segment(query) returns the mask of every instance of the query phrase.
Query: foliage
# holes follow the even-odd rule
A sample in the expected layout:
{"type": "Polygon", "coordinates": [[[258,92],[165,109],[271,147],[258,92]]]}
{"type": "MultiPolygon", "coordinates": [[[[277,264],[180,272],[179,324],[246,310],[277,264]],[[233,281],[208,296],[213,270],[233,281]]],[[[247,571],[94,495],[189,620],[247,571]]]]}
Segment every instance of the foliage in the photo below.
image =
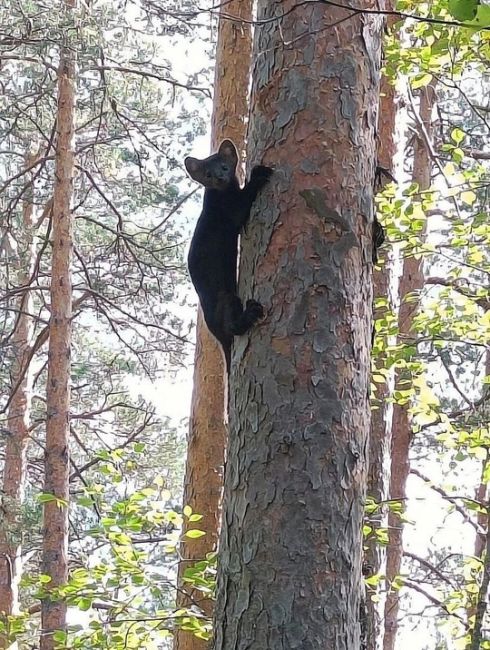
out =
{"type": "MultiPolygon", "coordinates": [[[[147,385],[159,379],[169,381],[185,364],[190,341],[183,251],[189,229],[181,214],[192,194],[181,162],[194,137],[202,135],[209,105],[210,56],[195,57],[195,66],[175,60],[174,50],[207,53],[212,20],[194,22],[192,2],[133,5],[100,1],[79,7],[74,24],[64,24],[58,3],[30,2],[26,5],[13,0],[2,4],[0,44],[2,96],[0,100],[0,154],[2,287],[0,333],[0,408],[2,432],[8,432],[8,408],[17,385],[10,378],[16,354],[12,339],[26,292],[35,298],[30,318],[35,328],[29,350],[29,371],[34,374],[26,497],[10,539],[23,542],[25,578],[21,585],[22,614],[9,620],[9,633],[23,644],[34,643],[39,632],[38,605],[48,576],[40,574],[41,505],[54,497],[41,493],[45,420],[46,345],[50,313],[47,301],[50,272],[51,203],[55,154],[54,123],[59,45],[67,39],[78,52],[76,165],[73,210],[76,219],[73,273],[74,317],[71,432],[70,581],[59,597],[66,597],[70,605],[68,645],[76,647],[126,646],[152,647],[180,621],[207,635],[207,622],[199,622],[199,613],[173,611],[175,546],[182,517],[175,508],[180,499],[185,423],[175,422],[163,395],[152,405],[147,385]],[[28,283],[19,287],[17,266],[29,263],[22,213],[26,201],[34,206],[35,251],[28,283]],[[36,159],[26,164],[28,152],[36,159]]],[[[203,589],[207,569],[200,567],[203,589]]],[[[66,645],[60,631],[58,642],[66,645]]]]}
{"type": "MultiPolygon", "coordinates": [[[[0,9],[0,45],[2,95],[0,99],[1,277],[0,405],[5,416],[13,389],[9,376],[16,355],[11,343],[24,292],[34,296],[31,368],[35,373],[27,495],[11,537],[22,539],[27,562],[22,586],[22,613],[8,620],[8,635],[23,647],[35,646],[39,632],[38,605],[50,578],[40,573],[41,503],[53,497],[41,493],[45,405],[44,401],[51,219],[49,205],[53,186],[56,83],[59,44],[69,31],[78,53],[77,172],[75,187],[76,244],[74,266],[75,299],[72,436],[70,581],[58,595],[69,601],[69,635],[58,634],[59,647],[85,648],[163,647],[176,624],[208,639],[211,627],[199,608],[175,610],[173,600],[179,531],[184,517],[197,526],[186,534],[200,536],[197,514],[178,508],[184,442],[182,429],[139,393],[139,378],[169,377],[184,365],[189,335],[183,249],[188,230],[181,211],[191,193],[180,162],[194,137],[204,134],[210,94],[209,43],[210,15],[190,0],[112,4],[99,0],[80,9],[76,25],[61,25],[57,3],[7,1],[0,9]],[[35,258],[28,286],[18,286],[15,268],[26,254],[26,238],[22,228],[22,204],[27,199],[36,205],[35,258]],[[26,168],[27,152],[37,153],[36,163],[26,168]],[[189,67],[201,54],[205,66],[189,67]]],[[[489,119],[487,65],[490,54],[490,6],[478,0],[439,0],[430,3],[400,0],[396,9],[417,18],[396,23],[385,43],[385,73],[402,87],[408,114],[403,177],[377,197],[378,214],[387,231],[390,255],[396,260],[413,255],[424,260],[426,283],[421,295],[404,298],[421,305],[410,340],[400,340],[396,313],[385,298],[379,299],[374,356],[386,361],[373,372],[373,383],[388,383],[394,369],[403,374],[403,383],[391,392],[389,401],[409,407],[413,432],[411,493],[424,496],[433,517],[444,511],[420,554],[407,550],[402,575],[391,585],[401,593],[405,616],[415,621],[427,606],[438,611],[433,647],[470,648],[489,558],[484,549],[487,540],[489,463],[488,392],[489,291],[488,150],[489,119]],[[409,180],[420,90],[435,80],[438,84],[437,131],[432,154],[434,170],[431,187],[424,191],[409,180]]],[[[187,570],[184,579],[209,598],[214,594],[215,557],[208,557],[187,570]]],[[[365,535],[386,546],[388,534],[380,513],[386,505],[368,501],[365,535]]],[[[430,517],[421,520],[423,507],[389,500],[388,507],[421,536],[430,517]]],[[[380,574],[366,579],[380,594],[386,587],[380,574]]]]}
{"type": "MultiPolygon", "coordinates": [[[[209,638],[209,622],[199,609],[175,609],[172,596],[179,539],[184,517],[194,524],[201,518],[196,514],[181,513],[171,505],[172,496],[160,475],[143,488],[127,491],[128,478],[135,480],[135,469],[146,451],[142,443],[134,443],[132,447],[101,455],[98,469],[72,505],[81,520],[85,518],[91,524],[72,541],[73,564],[67,585],[50,596],[63,598],[68,604],[70,625],[66,635],[60,632],[57,637],[60,647],[81,648],[155,648],[170,637],[175,626],[179,625],[204,638],[209,638]],[[117,487],[117,496],[107,495],[105,483],[108,472],[117,487]]],[[[34,642],[38,633],[34,608],[8,619],[9,639],[24,644],[34,642]]],[[[205,595],[213,595],[215,558],[211,557],[189,568],[185,575],[186,581],[205,595]]],[[[32,603],[46,598],[45,586],[49,584],[50,577],[39,572],[35,564],[23,580],[23,589],[29,592],[32,603]]],[[[190,527],[185,534],[191,538],[201,533],[198,528],[190,527]]],[[[39,501],[50,497],[41,495],[39,501]]]]}
{"type": "MultiPolygon", "coordinates": [[[[442,21],[451,19],[484,23],[488,8],[478,2],[439,2],[428,5],[406,1],[398,5],[402,11],[422,14],[426,11],[442,22],[398,22],[386,44],[386,74],[405,83],[408,134],[403,178],[398,186],[389,185],[377,199],[378,215],[387,230],[392,259],[414,257],[423,259],[425,283],[420,295],[407,295],[404,300],[418,308],[410,337],[399,337],[397,313],[384,298],[379,299],[373,355],[377,360],[372,379],[375,384],[389,382],[395,368],[403,380],[390,392],[389,401],[405,406],[410,413],[412,432],[410,495],[418,494],[417,502],[398,503],[408,542],[401,575],[391,587],[399,591],[405,619],[427,631],[426,608],[436,609],[438,618],[433,640],[444,638],[444,648],[473,648],[478,641],[475,614],[485,595],[483,585],[488,559],[485,553],[485,530],[488,526],[487,498],[488,468],[488,345],[490,334],[488,278],[490,241],[486,194],[490,176],[485,147],[488,143],[487,90],[484,72],[490,37],[489,31],[456,28],[442,21]],[[438,83],[438,121],[434,147],[430,150],[433,168],[431,188],[422,192],[410,179],[412,145],[421,132],[417,95],[430,82],[438,83]],[[424,535],[424,526],[431,530],[430,539],[424,535]]],[[[384,519],[375,513],[374,525],[368,516],[365,532],[386,544],[384,519]]],[[[382,575],[368,577],[368,584],[382,592],[385,588],[382,575]]],[[[479,648],[488,643],[481,637],[479,648]]]]}

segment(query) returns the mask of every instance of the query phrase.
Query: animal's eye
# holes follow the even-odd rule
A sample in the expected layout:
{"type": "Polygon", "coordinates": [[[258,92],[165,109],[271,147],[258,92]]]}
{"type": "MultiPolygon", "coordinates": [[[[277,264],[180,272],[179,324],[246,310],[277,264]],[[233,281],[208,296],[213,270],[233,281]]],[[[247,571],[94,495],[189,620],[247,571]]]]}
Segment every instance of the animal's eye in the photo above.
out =
{"type": "Polygon", "coordinates": [[[209,179],[210,177],[211,179],[211,172],[208,170],[207,172],[206,170],[205,177],[209,179]]]}
{"type": "Polygon", "coordinates": [[[222,166],[222,170],[226,172],[227,170],[228,172],[228,166],[224,164],[222,166]]]}

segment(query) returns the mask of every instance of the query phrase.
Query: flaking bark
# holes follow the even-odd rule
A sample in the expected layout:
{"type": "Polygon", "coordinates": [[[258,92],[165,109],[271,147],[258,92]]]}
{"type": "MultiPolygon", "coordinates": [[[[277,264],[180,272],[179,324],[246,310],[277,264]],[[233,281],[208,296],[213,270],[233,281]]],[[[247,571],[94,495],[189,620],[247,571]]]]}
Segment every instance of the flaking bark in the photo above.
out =
{"type": "Polygon", "coordinates": [[[268,312],[263,323],[236,342],[230,384],[230,443],[226,469],[215,628],[215,650],[358,650],[360,646],[362,523],[366,481],[367,441],[369,422],[368,386],[372,307],[371,237],[373,214],[372,188],[375,164],[375,130],[377,118],[381,21],[377,16],[347,17],[346,11],[315,2],[302,7],[290,1],[259,0],[254,46],[255,62],[248,152],[250,165],[261,162],[276,169],[270,185],[257,200],[244,241],[240,269],[242,298],[255,296],[268,312]]]}

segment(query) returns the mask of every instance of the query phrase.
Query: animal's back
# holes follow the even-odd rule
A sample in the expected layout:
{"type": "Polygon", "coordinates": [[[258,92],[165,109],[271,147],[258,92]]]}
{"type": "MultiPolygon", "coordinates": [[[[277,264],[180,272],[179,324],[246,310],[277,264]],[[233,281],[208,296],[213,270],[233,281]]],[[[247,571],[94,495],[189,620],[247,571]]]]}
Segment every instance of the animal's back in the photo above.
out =
{"type": "Polygon", "coordinates": [[[220,210],[215,207],[213,211],[204,209],[198,221],[191,243],[188,256],[188,266],[192,281],[201,299],[210,293],[216,296],[220,291],[232,292],[236,291],[237,256],[238,234],[232,222],[226,212],[226,207],[220,210]]]}

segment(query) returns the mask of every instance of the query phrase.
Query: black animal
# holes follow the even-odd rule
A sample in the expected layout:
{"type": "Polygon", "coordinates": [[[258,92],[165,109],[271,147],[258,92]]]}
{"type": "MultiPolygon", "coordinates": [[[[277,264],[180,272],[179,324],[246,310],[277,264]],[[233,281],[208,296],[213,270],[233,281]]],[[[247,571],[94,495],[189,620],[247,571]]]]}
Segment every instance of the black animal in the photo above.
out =
{"type": "Polygon", "coordinates": [[[228,374],[230,369],[231,347],[234,336],[243,334],[264,314],[261,304],[254,300],[248,300],[244,309],[241,301],[237,294],[237,258],[239,233],[247,222],[252,204],[261,188],[265,186],[273,172],[271,168],[259,165],[253,168],[249,182],[241,189],[235,173],[239,155],[231,140],[225,140],[221,144],[217,153],[203,160],[190,157],[185,158],[185,166],[190,176],[205,187],[203,209],[196,226],[188,256],[188,267],[192,281],[198,295],[207,326],[223,348],[228,374]]]}
{"type": "MultiPolygon", "coordinates": [[[[373,245],[372,252],[372,258],[373,264],[376,264],[378,260],[378,250],[385,240],[385,232],[383,227],[379,222],[375,213],[374,218],[372,236],[373,245]]],[[[397,182],[390,170],[377,164],[375,169],[374,184],[374,193],[376,194],[381,191],[382,191],[387,182],[397,182]]]]}

